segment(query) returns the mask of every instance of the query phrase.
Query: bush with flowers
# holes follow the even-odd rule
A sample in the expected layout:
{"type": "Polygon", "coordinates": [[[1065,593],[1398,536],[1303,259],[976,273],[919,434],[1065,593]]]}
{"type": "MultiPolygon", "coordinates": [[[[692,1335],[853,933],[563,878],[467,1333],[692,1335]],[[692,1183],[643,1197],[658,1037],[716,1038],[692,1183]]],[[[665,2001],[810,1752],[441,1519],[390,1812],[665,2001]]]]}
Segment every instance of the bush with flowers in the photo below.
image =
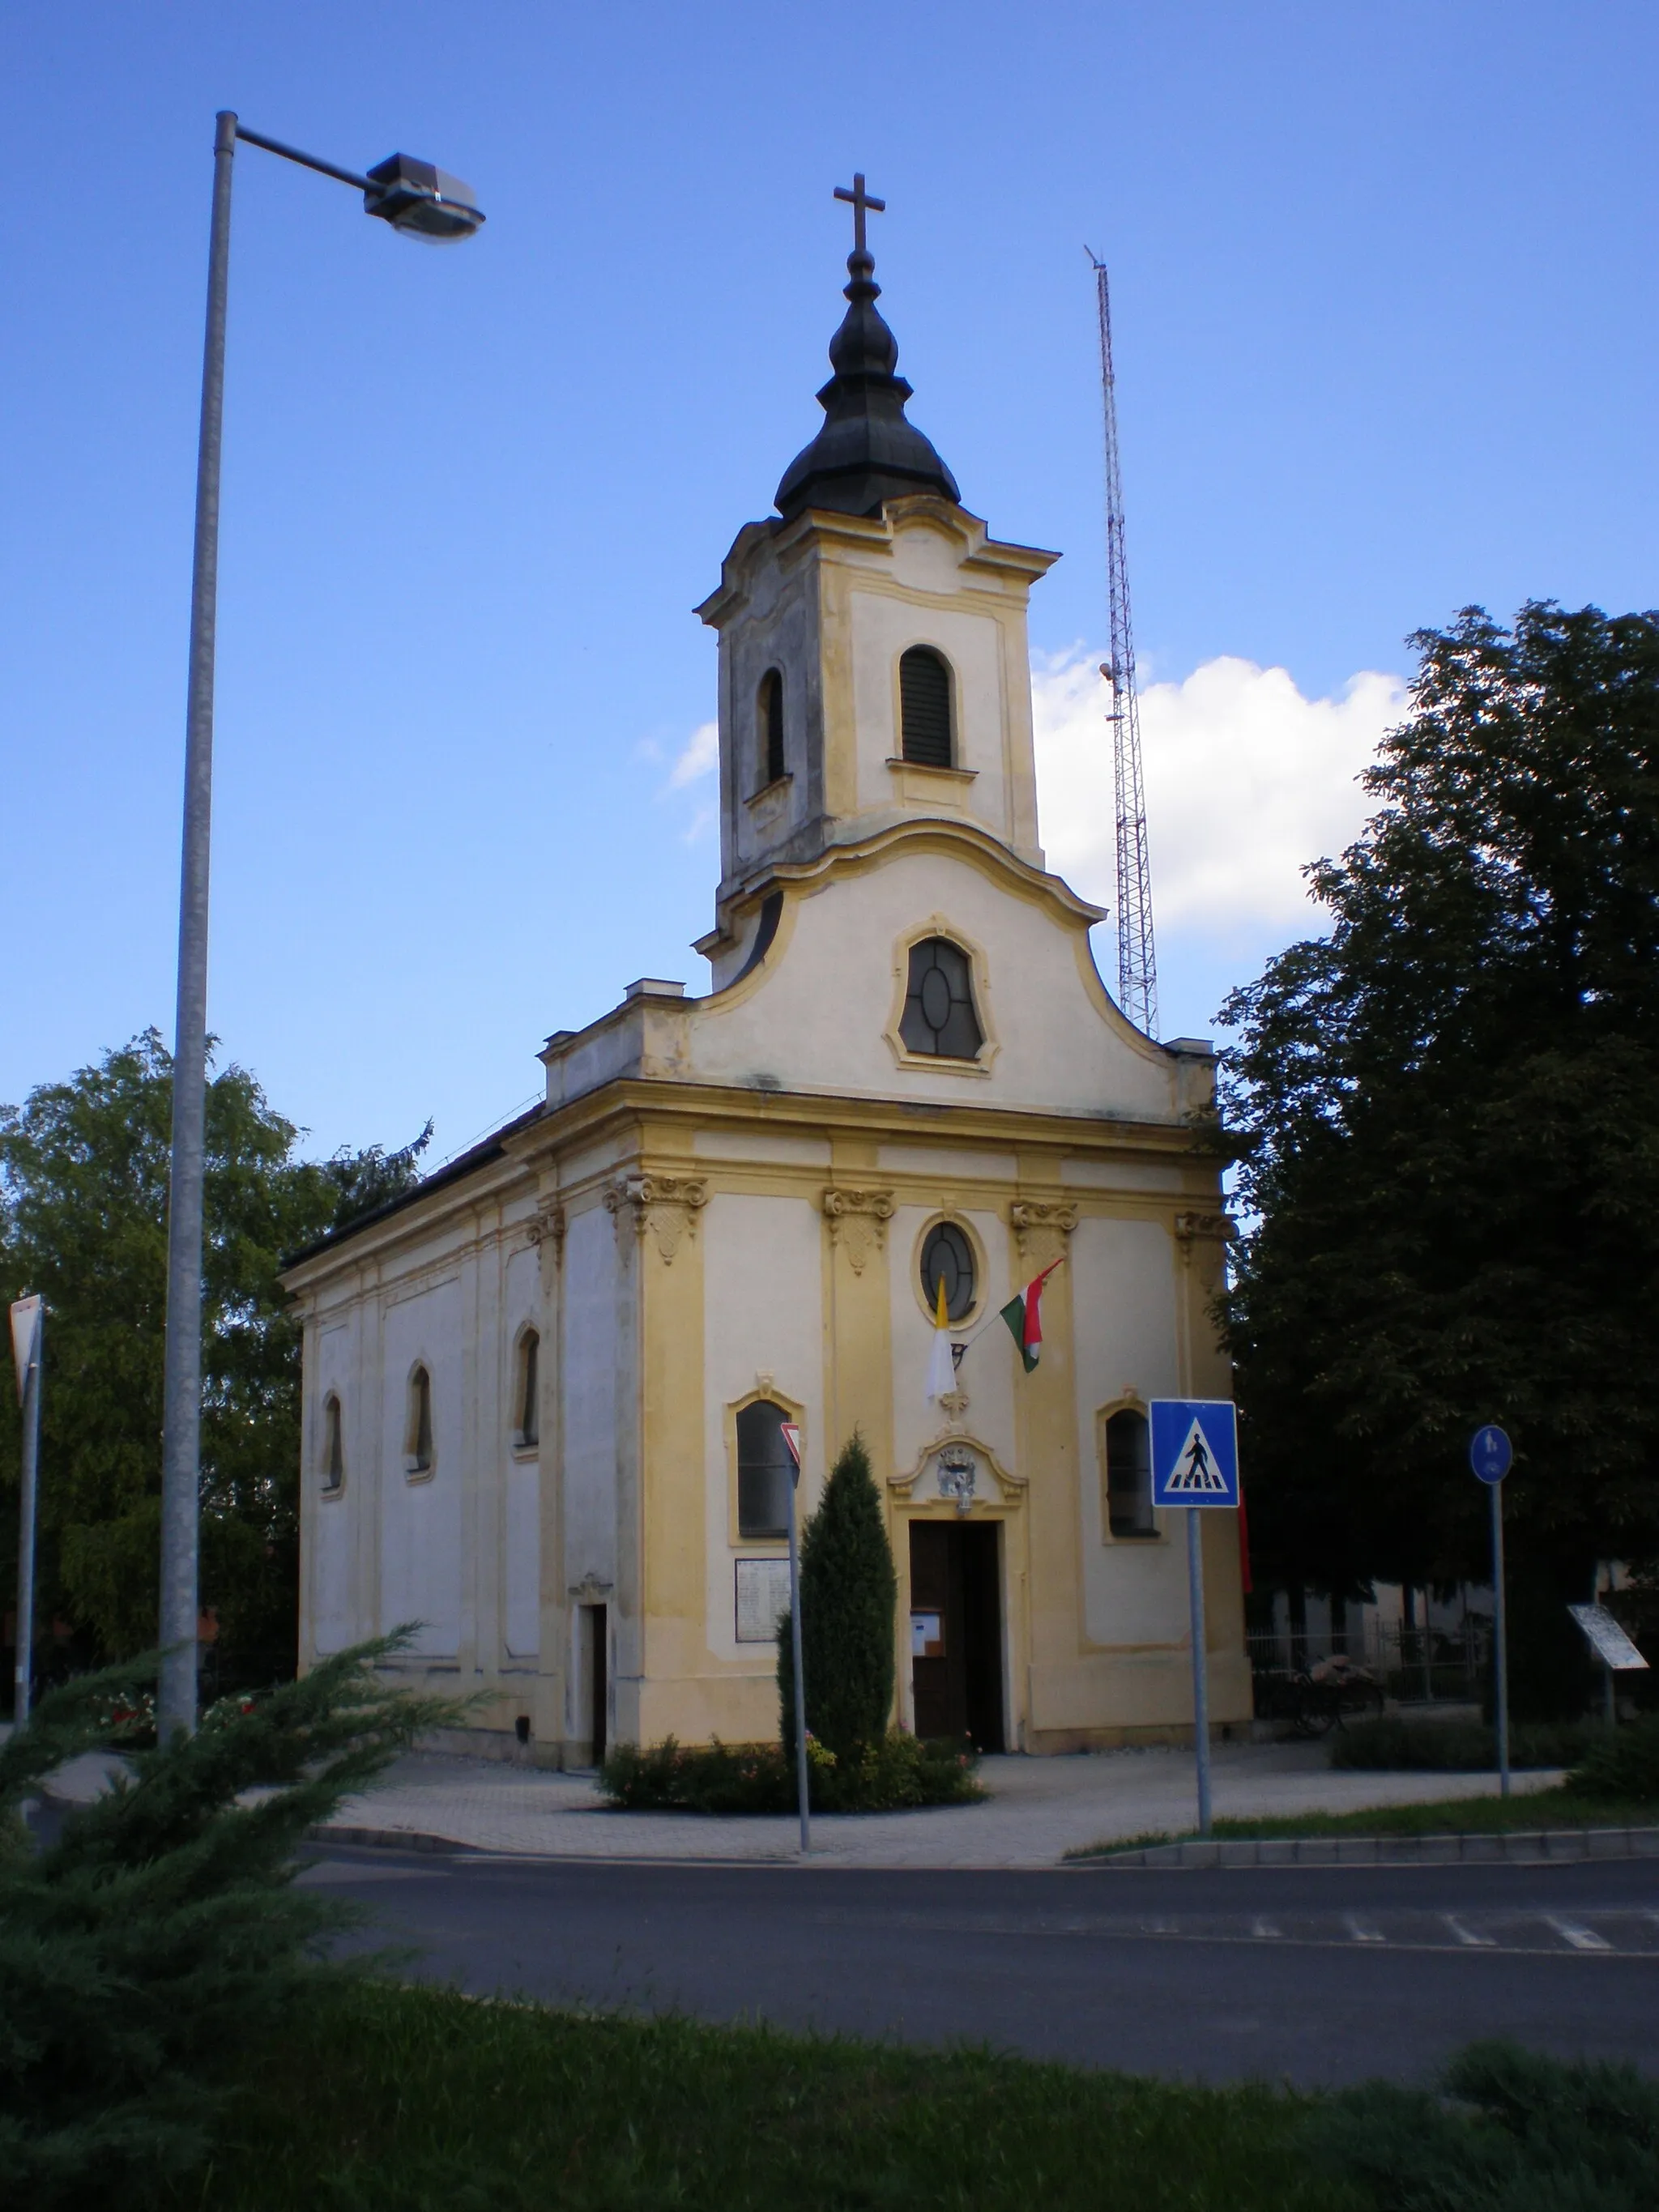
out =
{"type": "MultiPolygon", "coordinates": [[[[600,1787],[614,1808],[626,1810],[686,1810],[714,1814],[775,1814],[793,1812],[798,1803],[794,1763],[781,1744],[726,1745],[716,1738],[702,1747],[683,1746],[671,1736],[657,1747],[617,1746],[607,1758],[600,1771],[600,1787]]],[[[975,1777],[979,1754],[969,1744],[921,1740],[902,1730],[896,1730],[840,1757],[809,1733],[807,1745],[811,1806],[817,1812],[875,1812],[974,1802],[985,1795],[975,1777]]]]}

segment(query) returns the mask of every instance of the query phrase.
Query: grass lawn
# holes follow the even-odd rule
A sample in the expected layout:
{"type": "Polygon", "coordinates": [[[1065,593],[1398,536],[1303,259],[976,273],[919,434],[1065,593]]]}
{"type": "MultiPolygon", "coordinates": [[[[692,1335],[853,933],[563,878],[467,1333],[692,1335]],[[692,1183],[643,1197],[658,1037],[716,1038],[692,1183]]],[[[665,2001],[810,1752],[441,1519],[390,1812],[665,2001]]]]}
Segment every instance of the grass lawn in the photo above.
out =
{"type": "MultiPolygon", "coordinates": [[[[1503,1798],[1497,1796],[1366,1808],[1343,1814],[1316,1813],[1213,1820],[1212,1834],[1218,1839],[1334,1836],[1411,1835],[1534,1831],[1548,1827],[1659,1826],[1659,1802],[1580,1795],[1565,1787],[1503,1798]]],[[[1143,1835],[1068,1851],[1068,1859],[1088,1858],[1194,1838],[1195,1830],[1179,1834],[1143,1835]]]]}
{"type": "Polygon", "coordinates": [[[217,2212],[844,2212],[890,2206],[908,2212],[1359,2212],[1372,2202],[1305,2160],[1297,2137],[1314,2100],[1263,2086],[1209,2089],[1077,2070],[976,2051],[932,2052],[836,2039],[471,2002],[449,1992],[366,1983],[327,1997],[246,2072],[211,2168],[173,2191],[169,2205],[217,2212]]]}

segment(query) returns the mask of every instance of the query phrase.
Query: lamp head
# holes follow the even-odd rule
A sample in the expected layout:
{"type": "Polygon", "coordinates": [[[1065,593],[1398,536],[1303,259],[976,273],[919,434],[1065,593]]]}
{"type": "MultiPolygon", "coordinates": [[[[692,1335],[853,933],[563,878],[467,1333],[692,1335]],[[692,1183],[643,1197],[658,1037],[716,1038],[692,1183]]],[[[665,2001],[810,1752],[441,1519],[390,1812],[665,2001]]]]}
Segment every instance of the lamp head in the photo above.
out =
{"type": "Polygon", "coordinates": [[[364,192],[365,212],[386,221],[403,234],[431,243],[455,242],[473,235],[486,219],[476,203],[471,186],[425,161],[396,153],[367,171],[373,190],[364,192]]]}

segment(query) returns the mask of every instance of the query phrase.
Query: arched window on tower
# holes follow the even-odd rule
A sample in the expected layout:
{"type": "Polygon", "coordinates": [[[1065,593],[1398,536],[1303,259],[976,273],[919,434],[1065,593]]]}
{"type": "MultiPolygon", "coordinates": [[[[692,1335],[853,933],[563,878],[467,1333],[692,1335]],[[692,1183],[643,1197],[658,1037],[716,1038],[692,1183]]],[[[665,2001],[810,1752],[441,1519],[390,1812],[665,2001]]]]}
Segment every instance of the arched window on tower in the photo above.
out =
{"type": "Polygon", "coordinates": [[[907,994],[898,1033],[906,1048],[913,1054],[968,1060],[976,1059],[983,1042],[983,1033],[974,1006],[969,957],[960,947],[939,937],[918,941],[910,950],[907,994]]]}
{"type": "Polygon", "coordinates": [[[1108,1511],[1109,1532],[1114,1539],[1152,1537],[1158,1533],[1152,1510],[1149,1431],[1146,1414],[1127,1407],[1111,1415],[1106,1424],[1108,1511]]]}
{"type": "Polygon", "coordinates": [[[930,647],[917,645],[908,649],[900,659],[901,751],[904,762],[921,766],[948,769],[955,765],[951,672],[942,655],[930,647]]]}
{"type": "Polygon", "coordinates": [[[780,781],[786,774],[785,726],[783,684],[781,672],[774,667],[763,678],[758,698],[759,758],[762,787],[780,781]]]}
{"type": "Polygon", "coordinates": [[[763,1398],[738,1409],[736,1417],[738,1456],[738,1534],[742,1540],[775,1539],[787,1536],[791,1460],[781,1434],[782,1425],[789,1417],[782,1406],[763,1398]]]}

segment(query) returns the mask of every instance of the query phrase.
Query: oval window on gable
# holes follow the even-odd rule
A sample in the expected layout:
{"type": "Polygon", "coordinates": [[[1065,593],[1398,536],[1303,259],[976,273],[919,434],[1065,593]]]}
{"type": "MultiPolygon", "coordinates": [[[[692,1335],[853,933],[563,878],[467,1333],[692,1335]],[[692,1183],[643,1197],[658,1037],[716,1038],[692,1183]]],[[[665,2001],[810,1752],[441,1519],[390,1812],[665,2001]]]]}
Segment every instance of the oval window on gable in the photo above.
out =
{"type": "Polygon", "coordinates": [[[923,939],[911,947],[905,1004],[900,1024],[900,1039],[912,1054],[969,1060],[977,1058],[984,1036],[974,1006],[970,961],[962,948],[942,938],[923,939]]]}
{"type": "Polygon", "coordinates": [[[921,1288],[929,1313],[936,1313],[939,1291],[943,1285],[947,1317],[952,1322],[962,1321],[975,1303],[976,1274],[973,1247],[964,1230],[955,1222],[945,1221],[936,1224],[924,1240],[921,1258],[921,1288]]]}
{"type": "Polygon", "coordinates": [[[954,765],[951,673],[944,657],[930,647],[915,645],[906,651],[900,659],[901,751],[904,762],[917,765],[948,769],[954,765]]]}

